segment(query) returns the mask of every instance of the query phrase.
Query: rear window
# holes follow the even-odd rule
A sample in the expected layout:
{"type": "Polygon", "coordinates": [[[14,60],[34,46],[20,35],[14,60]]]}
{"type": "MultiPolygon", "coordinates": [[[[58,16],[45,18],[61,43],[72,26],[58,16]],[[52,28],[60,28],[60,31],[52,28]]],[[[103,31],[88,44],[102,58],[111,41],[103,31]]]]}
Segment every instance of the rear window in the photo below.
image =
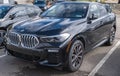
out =
{"type": "Polygon", "coordinates": [[[103,6],[106,8],[107,12],[111,13],[112,11],[112,9],[110,5],[106,4],[103,6]]]}

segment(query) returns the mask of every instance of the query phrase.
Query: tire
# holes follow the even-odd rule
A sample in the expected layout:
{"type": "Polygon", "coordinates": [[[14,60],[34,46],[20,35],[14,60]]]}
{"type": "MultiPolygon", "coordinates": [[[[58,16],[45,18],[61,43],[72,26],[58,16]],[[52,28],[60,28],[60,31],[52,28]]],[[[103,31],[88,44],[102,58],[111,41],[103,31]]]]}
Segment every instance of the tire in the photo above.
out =
{"type": "Polygon", "coordinates": [[[106,43],[107,46],[109,46],[113,44],[115,37],[115,35],[116,31],[114,27],[112,27],[110,33],[110,35],[107,42],[106,43]]]}
{"type": "Polygon", "coordinates": [[[67,70],[71,72],[75,72],[75,71],[79,70],[80,67],[83,60],[83,54],[84,48],[83,43],[79,40],[74,40],[76,41],[72,41],[74,42],[72,43],[70,48],[68,57],[68,61],[67,66],[68,64],[67,69],[67,70]]]}

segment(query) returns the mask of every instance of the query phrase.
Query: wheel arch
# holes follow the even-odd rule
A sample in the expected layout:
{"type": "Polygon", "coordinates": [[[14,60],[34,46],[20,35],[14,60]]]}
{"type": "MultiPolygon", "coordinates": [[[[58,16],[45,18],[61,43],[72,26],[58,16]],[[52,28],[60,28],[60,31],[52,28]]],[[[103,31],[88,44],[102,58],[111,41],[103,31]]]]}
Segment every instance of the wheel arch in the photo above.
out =
{"type": "Polygon", "coordinates": [[[68,53],[73,41],[76,40],[80,40],[83,44],[85,50],[86,48],[86,40],[84,36],[82,35],[75,35],[69,42],[67,46],[67,48],[66,52],[68,53]]]}
{"type": "Polygon", "coordinates": [[[74,36],[72,40],[80,40],[83,44],[85,49],[86,45],[86,41],[84,36],[82,35],[77,35],[75,36],[74,36]]]}
{"type": "Polygon", "coordinates": [[[113,24],[112,28],[113,26],[116,32],[116,24],[113,24]]]}
{"type": "Polygon", "coordinates": [[[86,46],[86,43],[84,38],[83,37],[79,37],[78,40],[80,40],[83,44],[85,49],[86,46]]]}
{"type": "Polygon", "coordinates": [[[113,26],[115,30],[117,29],[116,25],[116,21],[115,20],[112,24],[112,28],[113,26]]]}

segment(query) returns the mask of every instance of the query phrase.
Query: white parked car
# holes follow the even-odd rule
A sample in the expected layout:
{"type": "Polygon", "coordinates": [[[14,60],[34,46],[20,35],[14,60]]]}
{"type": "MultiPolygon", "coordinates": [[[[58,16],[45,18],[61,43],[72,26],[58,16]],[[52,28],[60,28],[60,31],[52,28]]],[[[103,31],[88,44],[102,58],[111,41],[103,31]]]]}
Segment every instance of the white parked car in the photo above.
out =
{"type": "Polygon", "coordinates": [[[14,0],[0,0],[0,4],[14,4],[14,0]]]}

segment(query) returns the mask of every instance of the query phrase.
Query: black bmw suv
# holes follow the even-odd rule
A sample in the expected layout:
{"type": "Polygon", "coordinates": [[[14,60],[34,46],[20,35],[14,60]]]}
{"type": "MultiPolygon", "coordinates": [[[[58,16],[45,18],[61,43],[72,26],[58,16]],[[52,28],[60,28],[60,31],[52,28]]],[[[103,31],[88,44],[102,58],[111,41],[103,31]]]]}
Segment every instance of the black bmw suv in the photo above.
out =
{"type": "Polygon", "coordinates": [[[90,2],[63,2],[53,6],[42,14],[40,18],[41,19],[35,19],[19,23],[14,24],[13,27],[9,28],[6,37],[6,48],[11,55],[21,58],[38,62],[42,65],[51,66],[62,66],[66,68],[71,71],[77,71],[79,68],[82,62],[84,53],[103,44],[112,45],[115,37],[116,27],[116,17],[114,13],[108,13],[106,9],[103,4],[90,2]]]}

